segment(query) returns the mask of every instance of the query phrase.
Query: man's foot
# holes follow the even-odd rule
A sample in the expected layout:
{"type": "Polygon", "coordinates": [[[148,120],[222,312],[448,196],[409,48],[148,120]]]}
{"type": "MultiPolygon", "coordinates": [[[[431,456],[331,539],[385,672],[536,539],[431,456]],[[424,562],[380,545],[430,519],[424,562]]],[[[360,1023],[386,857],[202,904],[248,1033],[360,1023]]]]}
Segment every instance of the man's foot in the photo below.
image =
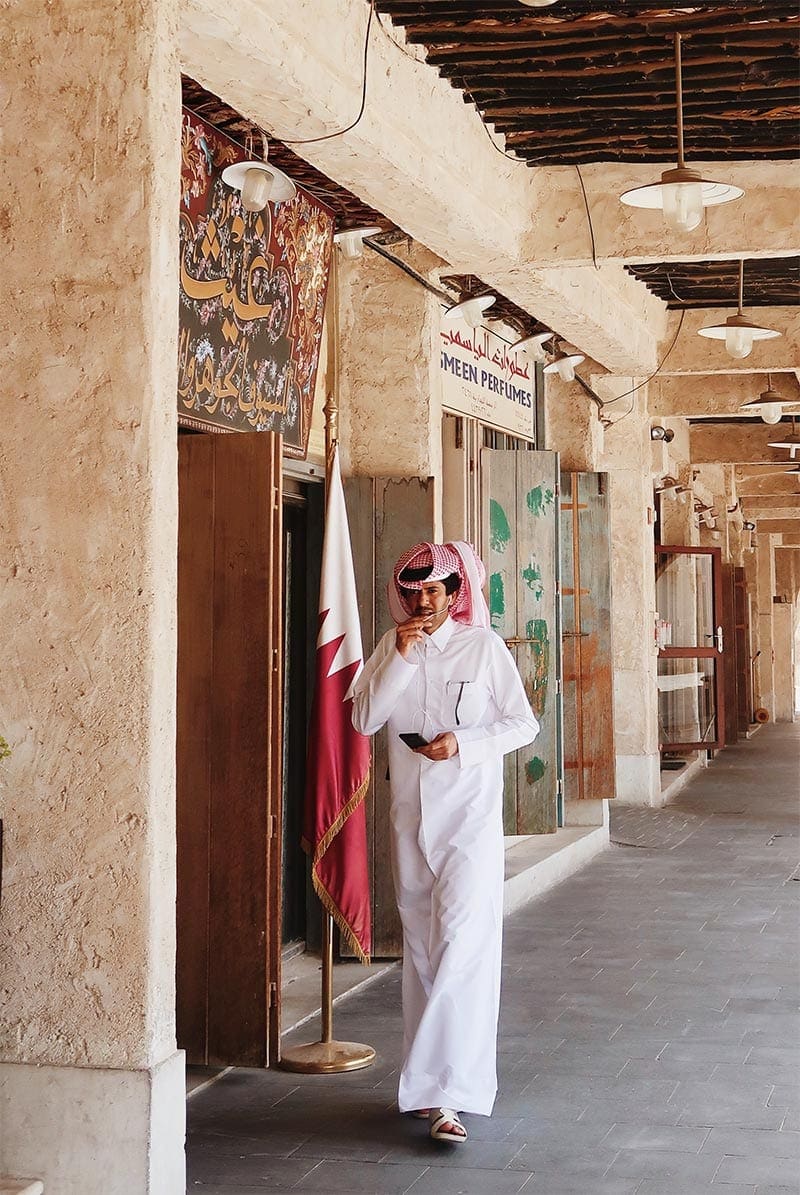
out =
{"type": "Polygon", "coordinates": [[[450,1108],[431,1108],[429,1112],[430,1136],[433,1140],[444,1141],[454,1144],[459,1144],[467,1140],[467,1131],[459,1118],[458,1113],[450,1108]]]}
{"type": "Polygon", "coordinates": [[[421,1119],[428,1119],[431,1109],[417,1109],[419,1110],[414,1110],[410,1113],[414,1118],[421,1119]]]}

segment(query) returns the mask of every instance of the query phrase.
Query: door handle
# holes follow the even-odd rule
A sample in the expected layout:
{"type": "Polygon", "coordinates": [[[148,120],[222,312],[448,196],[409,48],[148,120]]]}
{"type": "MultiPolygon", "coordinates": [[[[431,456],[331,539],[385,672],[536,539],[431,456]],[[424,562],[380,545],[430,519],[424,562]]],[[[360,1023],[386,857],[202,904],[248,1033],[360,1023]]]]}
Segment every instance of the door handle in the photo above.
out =
{"type": "Polygon", "coordinates": [[[719,653],[722,654],[724,645],[723,634],[723,629],[721,625],[718,625],[716,629],[715,638],[715,645],[719,653]]]}

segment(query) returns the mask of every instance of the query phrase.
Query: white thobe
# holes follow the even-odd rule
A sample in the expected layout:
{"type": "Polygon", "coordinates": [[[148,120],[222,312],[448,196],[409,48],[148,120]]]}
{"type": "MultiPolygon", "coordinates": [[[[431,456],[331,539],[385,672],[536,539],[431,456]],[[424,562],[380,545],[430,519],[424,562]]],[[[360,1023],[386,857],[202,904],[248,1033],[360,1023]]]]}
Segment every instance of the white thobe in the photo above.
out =
{"type": "Polygon", "coordinates": [[[496,1096],[496,1042],[500,984],[504,858],[502,821],[503,755],[532,741],[539,730],[511,654],[494,631],[456,623],[449,618],[405,659],[396,649],[394,628],[382,638],[355,685],[353,723],[362,734],[373,734],[387,723],[390,778],[393,876],[404,937],[403,986],[404,1057],[399,1086],[400,1111],[441,1106],[488,1116],[496,1096]],[[458,753],[447,760],[433,762],[409,749],[397,735],[415,730],[428,740],[451,730],[458,741],[458,753]]]}

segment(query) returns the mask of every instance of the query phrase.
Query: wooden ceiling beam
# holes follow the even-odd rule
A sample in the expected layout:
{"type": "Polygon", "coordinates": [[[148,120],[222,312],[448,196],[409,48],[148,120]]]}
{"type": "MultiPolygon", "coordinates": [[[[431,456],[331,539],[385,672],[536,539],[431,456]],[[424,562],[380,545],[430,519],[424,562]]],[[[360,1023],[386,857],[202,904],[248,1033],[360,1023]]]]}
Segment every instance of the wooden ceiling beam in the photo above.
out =
{"type": "MultiPolygon", "coordinates": [[[[613,70],[612,82],[617,86],[641,84],[643,80],[666,89],[674,82],[674,70],[668,65],[642,64],[635,53],[617,55],[614,59],[594,60],[583,54],[567,59],[540,60],[536,63],[496,63],[493,71],[468,71],[460,64],[451,71],[441,72],[455,84],[464,83],[472,93],[484,86],[500,92],[511,91],[515,85],[524,87],[526,80],[549,79],[554,81],[579,80],[586,83],[596,79],[609,83],[609,72],[613,70]]],[[[683,70],[684,88],[687,99],[723,79],[730,79],[735,83],[748,77],[739,59],[722,60],[715,56],[708,56],[691,70],[683,70]]],[[[748,56],[746,66],[760,64],[758,74],[749,76],[763,86],[765,82],[793,77],[797,69],[797,60],[795,55],[778,58],[766,49],[763,54],[748,56]]]]}
{"type": "MultiPolygon", "coordinates": [[[[437,54],[456,54],[471,46],[502,53],[509,47],[517,49],[538,48],[545,45],[549,48],[573,45],[582,39],[596,44],[605,42],[619,44],[619,29],[612,24],[607,27],[594,22],[589,25],[566,24],[558,28],[522,27],[518,24],[495,24],[490,28],[474,29],[467,25],[448,24],[444,26],[405,24],[404,28],[408,42],[434,47],[437,54]]],[[[627,21],[625,27],[626,39],[652,43],[669,43],[673,32],[681,32],[688,59],[697,45],[712,44],[721,37],[729,35],[734,39],[743,36],[766,40],[770,34],[781,33],[790,35],[799,22],[796,13],[763,20],[755,14],[739,10],[736,21],[732,23],[729,11],[715,18],[706,14],[678,16],[663,23],[627,21]]]]}
{"type": "MultiPolygon", "coordinates": [[[[527,45],[512,39],[505,45],[475,49],[459,44],[426,52],[428,65],[443,67],[455,62],[460,68],[480,64],[508,66],[522,64],[535,68],[535,64],[577,60],[606,63],[611,70],[621,64],[638,63],[643,67],[655,64],[674,75],[674,61],[671,44],[660,45],[626,36],[625,47],[620,47],[619,39],[589,38],[578,42],[572,41],[555,44],[549,40],[527,45]]],[[[786,38],[774,39],[744,36],[721,42],[716,38],[709,38],[702,50],[687,61],[682,73],[686,80],[694,76],[702,65],[735,60],[741,66],[765,59],[796,55],[797,29],[785,29],[786,38]]]]}

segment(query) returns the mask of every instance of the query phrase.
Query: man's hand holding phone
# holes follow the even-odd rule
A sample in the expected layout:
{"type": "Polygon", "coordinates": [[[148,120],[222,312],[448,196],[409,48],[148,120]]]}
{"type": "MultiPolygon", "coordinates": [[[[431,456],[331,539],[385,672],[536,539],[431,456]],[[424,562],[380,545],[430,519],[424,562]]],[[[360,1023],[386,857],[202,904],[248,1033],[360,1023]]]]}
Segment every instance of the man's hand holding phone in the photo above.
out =
{"type": "Polygon", "coordinates": [[[458,743],[455,735],[451,732],[444,732],[435,737],[432,741],[428,742],[420,735],[414,732],[400,733],[399,737],[416,753],[424,756],[434,762],[449,759],[458,753],[458,743]]]}

